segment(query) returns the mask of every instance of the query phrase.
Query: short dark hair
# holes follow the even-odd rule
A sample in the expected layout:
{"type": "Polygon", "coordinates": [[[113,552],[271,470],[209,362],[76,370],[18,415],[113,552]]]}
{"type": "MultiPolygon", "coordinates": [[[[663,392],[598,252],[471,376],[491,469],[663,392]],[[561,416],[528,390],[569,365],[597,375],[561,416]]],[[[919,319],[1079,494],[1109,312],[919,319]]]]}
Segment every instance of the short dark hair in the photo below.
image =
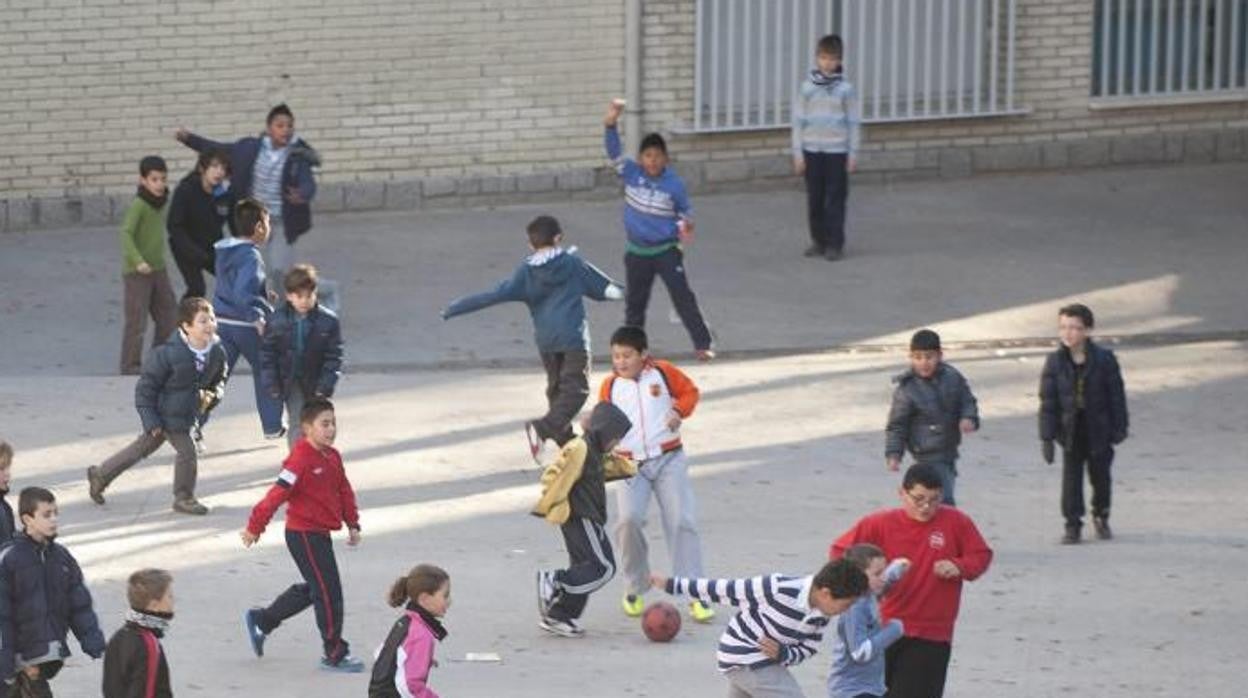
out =
{"type": "Polygon", "coordinates": [[[228,153],[219,149],[210,149],[199,154],[197,161],[196,170],[201,173],[205,171],[214,163],[221,163],[228,173],[231,163],[228,153]]]}
{"type": "Polygon", "coordinates": [[[22,489],[19,494],[19,517],[29,516],[33,516],[40,503],[56,504],[55,497],[51,491],[45,488],[32,486],[22,489]]]}
{"type": "Polygon", "coordinates": [[[652,148],[658,148],[664,155],[668,154],[666,142],[662,135],[656,132],[652,132],[644,136],[641,141],[637,152],[641,153],[652,148]]]}
{"type": "Polygon", "coordinates": [[[916,463],[908,468],[903,476],[902,489],[908,491],[913,488],[916,484],[932,490],[943,490],[943,480],[938,469],[933,465],[921,463],[916,463]]]}
{"type": "Polygon", "coordinates": [[[312,264],[300,263],[292,266],[284,277],[283,286],[286,293],[309,292],[316,292],[318,284],[318,276],[316,268],[312,264]]]}
{"type": "Polygon", "coordinates": [[[547,215],[541,215],[531,221],[527,226],[526,230],[531,246],[535,248],[549,247],[555,244],[556,239],[562,232],[559,222],[554,217],[547,215]]]}
{"type": "Polygon", "coordinates": [[[158,601],[164,597],[172,582],[172,575],[167,571],[162,569],[148,568],[139,570],[131,574],[128,580],[127,591],[127,599],[131,608],[138,611],[144,610],[151,604],[158,601]]]}
{"type": "Polygon", "coordinates": [[[140,176],[145,177],[153,171],[169,172],[165,161],[162,157],[155,155],[149,155],[142,158],[139,165],[140,176]]]}
{"type": "Polygon", "coordinates": [[[252,238],[263,216],[268,213],[268,209],[263,202],[253,197],[245,197],[236,202],[234,211],[235,223],[235,236],[240,237],[252,238]]]}
{"type": "Polygon", "coordinates": [[[319,397],[308,400],[303,406],[300,412],[300,424],[310,424],[321,414],[326,411],[335,411],[333,403],[328,398],[319,397]]]}
{"type": "Polygon", "coordinates": [[[868,588],[868,581],[864,572],[850,560],[843,558],[826,563],[823,567],[815,576],[813,582],[813,588],[828,589],[834,599],[850,599],[858,597],[865,593],[868,588]]]}
{"type": "Polygon", "coordinates": [[[180,301],[178,308],[178,322],[180,326],[192,324],[199,313],[205,311],[212,312],[213,309],[211,303],[204,298],[195,296],[188,296],[180,301]]]}
{"type": "Polygon", "coordinates": [[[293,113],[286,103],[280,103],[271,108],[266,118],[266,125],[271,124],[276,117],[284,115],[294,121],[294,117],[293,113]]]}
{"type": "Polygon", "coordinates": [[[836,34],[829,34],[822,37],[818,42],[816,48],[816,54],[823,53],[839,57],[843,57],[844,53],[842,38],[836,34]]]}
{"type": "Polygon", "coordinates": [[[410,570],[409,574],[399,578],[393,583],[386,599],[391,607],[400,607],[408,602],[416,602],[421,594],[434,594],[449,581],[449,575],[443,568],[430,564],[419,564],[410,570]]]}
{"type": "Polygon", "coordinates": [[[940,337],[935,331],[925,328],[919,330],[913,334],[909,344],[910,351],[941,351],[941,342],[940,337]]]}
{"type": "Polygon", "coordinates": [[[865,571],[873,560],[887,557],[881,548],[871,543],[860,543],[852,546],[845,551],[843,558],[851,562],[860,569],[865,571]]]}
{"type": "Polygon", "coordinates": [[[1090,308],[1084,304],[1078,303],[1074,303],[1062,307],[1059,311],[1059,317],[1063,316],[1079,318],[1085,327],[1089,329],[1093,328],[1094,324],[1094,317],[1090,308]]]}
{"type": "Polygon", "coordinates": [[[615,330],[610,339],[610,346],[618,345],[631,347],[639,352],[644,352],[648,350],[648,339],[645,331],[642,327],[631,325],[624,325],[615,330]]]}

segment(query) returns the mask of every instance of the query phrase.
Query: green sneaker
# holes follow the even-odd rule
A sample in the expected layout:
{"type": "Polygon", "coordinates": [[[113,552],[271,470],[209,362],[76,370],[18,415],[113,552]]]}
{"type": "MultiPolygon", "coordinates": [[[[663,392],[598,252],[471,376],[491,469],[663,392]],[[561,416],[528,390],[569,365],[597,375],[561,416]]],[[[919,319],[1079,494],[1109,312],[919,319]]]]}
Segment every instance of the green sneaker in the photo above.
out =
{"type": "Polygon", "coordinates": [[[704,624],[710,622],[716,615],[712,609],[700,601],[694,600],[690,605],[689,610],[690,616],[695,622],[704,624]]]}
{"type": "Polygon", "coordinates": [[[644,602],[641,596],[637,595],[629,594],[622,599],[622,608],[627,617],[633,618],[640,617],[644,610],[644,602]]]}

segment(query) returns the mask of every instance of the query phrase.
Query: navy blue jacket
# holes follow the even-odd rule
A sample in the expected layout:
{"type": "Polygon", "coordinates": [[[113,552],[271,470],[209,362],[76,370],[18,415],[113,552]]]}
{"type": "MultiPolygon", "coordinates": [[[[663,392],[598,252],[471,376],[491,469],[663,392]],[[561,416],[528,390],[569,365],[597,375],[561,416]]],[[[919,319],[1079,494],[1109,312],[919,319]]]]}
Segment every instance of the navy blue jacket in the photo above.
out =
{"type": "Polygon", "coordinates": [[[12,508],[4,497],[5,493],[0,493],[0,548],[12,539],[16,531],[14,518],[12,508]]]}
{"type": "Polygon", "coordinates": [[[535,339],[540,352],[589,351],[588,325],[582,296],[587,296],[595,300],[607,300],[607,290],[614,284],[604,273],[572,252],[557,248],[544,248],[531,255],[518,267],[510,278],[503,281],[493,290],[460,298],[452,302],[442,313],[444,319],[472,312],[506,301],[522,301],[528,306],[535,328],[535,339]]]}
{"type": "Polygon", "coordinates": [[[212,301],[214,311],[218,318],[253,323],[259,320],[267,320],[272,311],[266,288],[266,275],[261,251],[249,238],[231,238],[222,239],[214,245],[216,259],[215,282],[212,301]]]}
{"type": "Polygon", "coordinates": [[[204,371],[200,373],[196,367],[195,356],[179,330],[144,358],[141,374],[135,387],[135,402],[145,433],[157,428],[170,432],[188,432],[206,411],[201,411],[201,406],[210,410],[223,396],[228,372],[226,351],[220,343],[215,341],[208,353],[204,371]],[[208,404],[201,403],[201,393],[208,393],[208,404]]]}
{"type": "Polygon", "coordinates": [[[222,238],[224,225],[231,207],[228,189],[212,193],[203,190],[201,173],[193,171],[179,182],[173,193],[166,221],[170,247],[176,257],[210,273],[214,272],[215,264],[214,244],[222,238]]]}
{"type": "Polygon", "coordinates": [[[66,640],[69,629],[73,631],[85,653],[94,658],[102,656],[105,650],[105,641],[92,606],[92,599],[78,564],[67,549],[53,541],[41,545],[20,532],[0,553],[0,677],[12,677],[20,663],[29,665],[63,660],[70,655],[66,640]]]}
{"type": "MultiPolygon", "coordinates": [[[[318,152],[300,138],[294,137],[289,145],[291,149],[282,171],[283,209],[282,213],[284,232],[287,242],[291,243],[312,228],[310,203],[316,194],[316,182],[311,168],[321,166],[318,152]],[[305,203],[293,203],[285,199],[286,191],[292,188],[298,191],[305,203]]],[[[216,142],[194,134],[187,134],[184,144],[198,152],[217,150],[229,152],[231,167],[231,196],[233,201],[251,195],[254,164],[261,149],[263,134],[257,137],[246,137],[231,143],[216,142]]]]}
{"type": "MultiPolygon", "coordinates": [[[[341,373],[343,352],[340,325],[336,315],[318,304],[305,318],[305,336],[299,381],[306,397],[318,394],[328,398],[332,396],[341,373]]],[[[259,361],[262,384],[271,395],[288,396],[294,386],[295,350],[294,344],[297,315],[289,303],[273,313],[265,329],[259,361]]]]}
{"type": "MultiPolygon", "coordinates": [[[[1089,340],[1087,344],[1087,355],[1084,382],[1084,417],[1086,421],[1089,448],[1092,453],[1105,453],[1126,439],[1128,432],[1128,415],[1123,381],[1119,365],[1112,350],[1103,348],[1089,340]]],[[[1078,415],[1075,391],[1075,368],[1068,348],[1063,346],[1047,356],[1042,373],[1039,391],[1040,398],[1039,425],[1040,438],[1045,441],[1055,440],[1065,449],[1073,448],[1078,415]]]]}

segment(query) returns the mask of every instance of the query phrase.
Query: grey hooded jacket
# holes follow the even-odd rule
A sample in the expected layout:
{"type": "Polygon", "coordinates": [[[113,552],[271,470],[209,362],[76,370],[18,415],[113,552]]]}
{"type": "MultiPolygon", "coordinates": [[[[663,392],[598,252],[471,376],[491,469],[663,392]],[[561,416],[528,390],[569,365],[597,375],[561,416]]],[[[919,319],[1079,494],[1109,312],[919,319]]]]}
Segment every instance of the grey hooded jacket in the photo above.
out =
{"type": "Polygon", "coordinates": [[[919,463],[931,462],[952,463],[958,456],[958,447],[961,440],[960,419],[970,419],[979,428],[979,418],[976,399],[963,375],[950,365],[942,362],[931,379],[920,378],[910,369],[893,379],[897,386],[894,392],[886,429],[885,457],[900,457],[907,449],[919,463]]]}

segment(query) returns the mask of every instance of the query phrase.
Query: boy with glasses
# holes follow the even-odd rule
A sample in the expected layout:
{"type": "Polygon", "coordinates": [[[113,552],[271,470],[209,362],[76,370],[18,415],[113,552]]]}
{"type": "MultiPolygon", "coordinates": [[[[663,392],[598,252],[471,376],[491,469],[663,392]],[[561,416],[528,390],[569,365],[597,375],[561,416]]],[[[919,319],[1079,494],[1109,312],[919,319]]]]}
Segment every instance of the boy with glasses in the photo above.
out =
{"type": "Polygon", "coordinates": [[[943,692],[963,580],[972,581],[988,570],[993,554],[969,516],[957,508],[942,504],[942,473],[931,464],[915,464],[906,471],[899,493],[902,507],[879,511],[864,517],[832,544],[831,557],[838,560],[854,544],[869,543],[880,547],[888,559],[905,558],[912,562],[909,572],[880,602],[882,621],[902,620],[906,635],[886,650],[886,682],[889,698],[940,698],[943,692]]]}

